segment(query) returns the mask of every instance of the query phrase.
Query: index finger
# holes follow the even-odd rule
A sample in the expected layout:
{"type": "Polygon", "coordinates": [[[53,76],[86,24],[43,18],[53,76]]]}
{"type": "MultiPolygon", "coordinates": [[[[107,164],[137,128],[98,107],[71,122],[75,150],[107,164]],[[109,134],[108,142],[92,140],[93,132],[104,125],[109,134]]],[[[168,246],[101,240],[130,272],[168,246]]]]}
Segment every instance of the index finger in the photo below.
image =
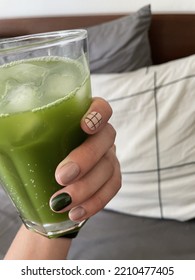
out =
{"type": "Polygon", "coordinates": [[[64,160],[60,162],[56,169],[55,176],[57,181],[60,185],[64,186],[72,181],[81,177],[85,174],[90,170],[92,166],[96,165],[97,163],[102,157],[114,144],[116,132],[112,126],[108,122],[105,127],[100,132],[95,135],[92,135],[85,140],[79,147],[74,149],[64,160]]]}

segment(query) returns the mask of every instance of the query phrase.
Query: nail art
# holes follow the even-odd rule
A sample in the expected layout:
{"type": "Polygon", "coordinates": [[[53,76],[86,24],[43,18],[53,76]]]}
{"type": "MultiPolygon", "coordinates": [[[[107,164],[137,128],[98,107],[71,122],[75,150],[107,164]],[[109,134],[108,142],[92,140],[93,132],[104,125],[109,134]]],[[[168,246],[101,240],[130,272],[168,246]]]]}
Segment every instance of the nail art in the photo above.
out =
{"type": "Polygon", "coordinates": [[[92,111],[94,112],[89,113],[85,119],[85,122],[89,129],[93,131],[97,129],[100,125],[102,122],[102,117],[100,113],[96,112],[92,111]]]}
{"type": "Polygon", "coordinates": [[[55,212],[59,211],[66,207],[70,204],[71,204],[72,200],[70,195],[66,193],[62,193],[56,196],[57,197],[52,198],[50,202],[50,206],[51,210],[53,210],[55,212]]]}

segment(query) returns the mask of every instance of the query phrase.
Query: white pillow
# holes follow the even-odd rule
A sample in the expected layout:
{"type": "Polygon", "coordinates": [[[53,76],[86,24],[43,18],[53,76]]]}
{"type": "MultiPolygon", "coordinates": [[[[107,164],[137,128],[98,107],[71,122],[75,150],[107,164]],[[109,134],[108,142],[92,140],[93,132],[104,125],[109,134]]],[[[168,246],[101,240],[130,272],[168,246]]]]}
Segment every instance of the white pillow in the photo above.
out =
{"type": "Polygon", "coordinates": [[[109,101],[113,109],[113,114],[111,121],[117,132],[116,147],[117,145],[117,153],[121,166],[123,182],[122,188],[114,199],[105,207],[112,210],[134,215],[181,220],[183,221],[195,217],[195,55],[189,57],[167,63],[157,66],[153,66],[149,68],[143,68],[134,72],[117,74],[94,74],[91,76],[93,96],[101,96],[109,101]]]}

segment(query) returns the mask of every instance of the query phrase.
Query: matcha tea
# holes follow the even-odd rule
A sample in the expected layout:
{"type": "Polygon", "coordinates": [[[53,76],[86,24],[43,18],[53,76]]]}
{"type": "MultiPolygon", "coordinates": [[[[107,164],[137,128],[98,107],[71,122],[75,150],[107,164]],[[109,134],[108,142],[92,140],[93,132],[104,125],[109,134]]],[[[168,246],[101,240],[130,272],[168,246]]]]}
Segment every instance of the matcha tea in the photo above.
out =
{"type": "Polygon", "coordinates": [[[54,176],[55,170],[60,161],[65,158],[68,153],[86,138],[80,127],[80,120],[90,105],[91,99],[91,91],[89,73],[84,72],[81,64],[70,59],[59,58],[55,57],[42,57],[35,59],[21,60],[0,66],[0,179],[2,184],[18,210],[22,219],[30,229],[33,224],[33,228],[40,233],[47,235],[49,231],[55,231],[55,224],[61,223],[62,227],[74,226],[74,222],[63,224],[68,218],[66,213],[55,213],[49,209],[49,200],[52,194],[61,188],[56,182],[54,176]]]}

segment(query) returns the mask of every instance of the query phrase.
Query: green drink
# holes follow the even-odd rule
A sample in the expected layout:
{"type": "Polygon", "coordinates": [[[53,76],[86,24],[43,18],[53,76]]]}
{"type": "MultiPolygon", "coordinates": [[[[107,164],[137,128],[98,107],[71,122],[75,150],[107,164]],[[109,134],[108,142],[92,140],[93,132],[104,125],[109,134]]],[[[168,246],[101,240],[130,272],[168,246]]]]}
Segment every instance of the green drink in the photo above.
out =
{"type": "Polygon", "coordinates": [[[68,220],[68,213],[54,213],[49,206],[49,200],[52,194],[61,188],[57,183],[54,176],[56,167],[62,159],[66,157],[69,152],[80,144],[84,140],[86,136],[82,131],[80,127],[80,120],[90,105],[91,101],[91,92],[89,72],[83,62],[85,59],[85,53],[77,59],[57,56],[43,56],[30,59],[24,59],[8,63],[0,66],[0,177],[1,182],[17,209],[23,221],[29,229],[31,229],[49,237],[54,237],[69,232],[83,225],[68,220]]]}

